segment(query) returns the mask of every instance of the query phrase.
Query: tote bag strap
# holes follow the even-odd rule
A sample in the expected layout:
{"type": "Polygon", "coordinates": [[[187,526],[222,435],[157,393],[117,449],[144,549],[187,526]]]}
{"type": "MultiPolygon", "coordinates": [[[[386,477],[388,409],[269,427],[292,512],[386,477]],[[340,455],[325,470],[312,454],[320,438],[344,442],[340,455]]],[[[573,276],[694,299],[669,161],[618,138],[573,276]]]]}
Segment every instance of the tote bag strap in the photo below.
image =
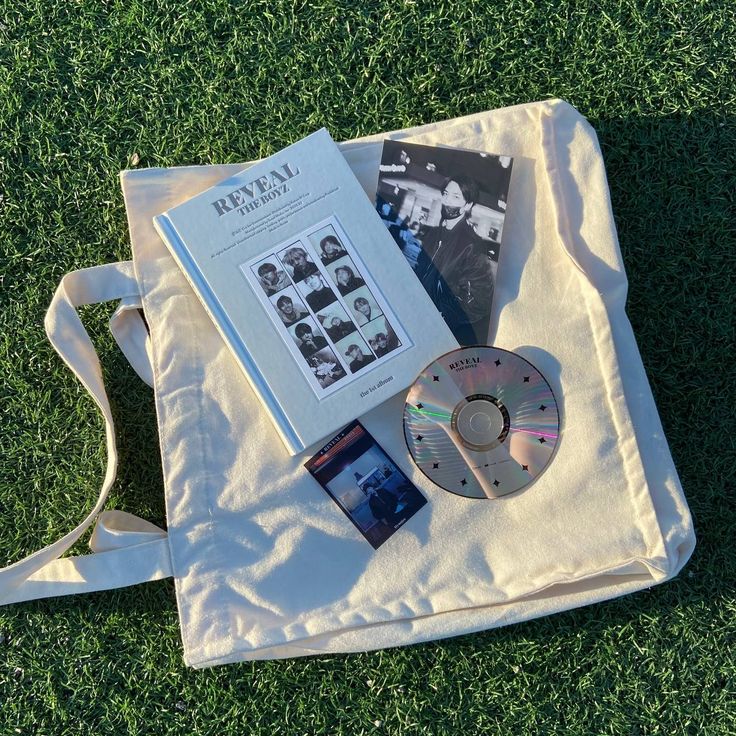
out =
{"type": "Polygon", "coordinates": [[[103,381],[101,367],[93,345],[76,311],[81,306],[118,299],[120,304],[111,320],[111,329],[126,356],[143,380],[152,384],[152,372],[148,352],[148,335],[139,311],[140,297],[132,262],[119,262],[76,271],[63,276],[46,314],[45,327],[50,342],[94,399],[105,419],[108,458],[106,472],[97,502],[82,523],[56,542],[0,570],[0,605],[52,596],[111,589],[172,576],[167,532],[146,521],[122,511],[101,512],[116,476],[117,454],[113,419],[103,381]],[[93,554],[59,559],[96,520],[97,524],[90,541],[93,554]]]}

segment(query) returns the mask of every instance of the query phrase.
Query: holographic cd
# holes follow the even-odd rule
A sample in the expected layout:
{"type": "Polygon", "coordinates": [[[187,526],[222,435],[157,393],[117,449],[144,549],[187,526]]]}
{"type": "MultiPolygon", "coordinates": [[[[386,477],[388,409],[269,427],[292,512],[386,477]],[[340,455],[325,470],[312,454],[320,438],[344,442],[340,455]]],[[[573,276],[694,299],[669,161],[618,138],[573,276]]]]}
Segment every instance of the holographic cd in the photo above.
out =
{"type": "Polygon", "coordinates": [[[410,389],[404,411],[404,433],[409,450],[417,466],[434,482],[447,491],[472,498],[497,498],[524,488],[542,473],[551,459],[559,439],[559,415],[556,401],[548,382],[533,365],[516,353],[489,346],[474,346],[459,349],[443,355],[424,370],[410,389]]]}

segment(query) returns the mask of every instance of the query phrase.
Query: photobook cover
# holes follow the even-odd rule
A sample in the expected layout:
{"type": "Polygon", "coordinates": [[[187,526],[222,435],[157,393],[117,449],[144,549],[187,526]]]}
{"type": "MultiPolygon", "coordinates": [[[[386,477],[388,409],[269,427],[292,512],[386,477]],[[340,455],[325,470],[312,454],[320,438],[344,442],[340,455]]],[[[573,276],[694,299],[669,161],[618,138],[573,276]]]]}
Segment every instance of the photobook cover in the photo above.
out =
{"type": "Polygon", "coordinates": [[[493,298],[513,161],[510,157],[453,148],[428,146],[386,139],[383,146],[375,207],[415,274],[461,345],[487,344],[493,298]]]}
{"type": "Polygon", "coordinates": [[[290,453],[295,455],[406,387],[432,359],[458,345],[387,232],[372,205],[327,131],[323,129],[153,219],[155,226],[263,402],[290,453]]]}

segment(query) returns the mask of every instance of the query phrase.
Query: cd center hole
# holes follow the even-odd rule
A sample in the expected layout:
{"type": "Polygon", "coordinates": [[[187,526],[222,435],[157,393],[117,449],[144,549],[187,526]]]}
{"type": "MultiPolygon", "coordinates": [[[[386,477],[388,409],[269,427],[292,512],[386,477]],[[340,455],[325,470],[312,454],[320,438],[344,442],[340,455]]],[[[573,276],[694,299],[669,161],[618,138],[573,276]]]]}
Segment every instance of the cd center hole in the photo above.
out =
{"type": "Polygon", "coordinates": [[[494,441],[499,435],[503,428],[503,416],[496,405],[487,400],[479,399],[470,402],[460,410],[457,422],[457,428],[462,437],[471,442],[478,444],[482,444],[494,441]]]}
{"type": "Polygon", "coordinates": [[[491,427],[491,417],[486,413],[478,411],[472,416],[470,422],[470,426],[473,431],[480,433],[488,433],[491,427]]]}

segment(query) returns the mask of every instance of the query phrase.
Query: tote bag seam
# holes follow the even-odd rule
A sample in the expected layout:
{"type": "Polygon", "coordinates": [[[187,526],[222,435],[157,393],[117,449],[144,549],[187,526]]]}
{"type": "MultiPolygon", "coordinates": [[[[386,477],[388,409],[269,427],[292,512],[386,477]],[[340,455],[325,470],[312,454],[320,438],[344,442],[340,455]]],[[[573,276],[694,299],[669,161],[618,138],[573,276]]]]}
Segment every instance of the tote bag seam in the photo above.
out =
{"type": "MultiPolygon", "coordinates": [[[[181,612],[185,606],[180,587],[179,581],[182,576],[178,568],[178,558],[173,554],[172,527],[169,521],[172,517],[171,506],[174,496],[170,489],[170,477],[171,473],[170,462],[171,455],[170,451],[171,445],[169,423],[165,421],[166,411],[160,388],[162,378],[159,360],[159,345],[157,331],[157,321],[150,323],[149,335],[151,340],[152,368],[154,380],[154,404],[156,412],[160,443],[165,511],[167,521],[168,547],[175,593],[182,643],[185,650],[188,642],[188,635],[181,612]]],[[[133,255],[135,271],[139,286],[144,312],[150,314],[154,313],[159,314],[149,304],[152,297],[147,278],[146,270],[138,267],[137,251],[133,255]]],[[[166,190],[170,192],[168,185],[166,190]]]]}
{"type": "Polygon", "coordinates": [[[646,516],[653,523],[637,524],[638,517],[632,521],[647,549],[648,554],[658,552],[657,556],[669,562],[660,526],[652,500],[635,432],[632,425],[631,437],[625,438],[622,432],[623,422],[619,402],[623,400],[625,409],[628,414],[627,400],[618,369],[618,352],[611,333],[607,307],[589,276],[565,241],[572,244],[574,237],[571,232],[564,197],[560,190],[559,173],[560,168],[555,141],[555,126],[556,110],[552,110],[542,118],[542,151],[545,159],[549,189],[557,224],[557,236],[562,248],[576,267],[581,294],[585,302],[588,321],[606,393],[606,399],[616,432],[616,447],[626,475],[628,495],[635,510],[641,511],[641,504],[636,500],[632,483],[632,471],[642,485],[646,516]],[[612,353],[609,360],[604,359],[604,348],[599,330],[604,332],[612,353]],[[596,324],[594,320],[599,309],[603,310],[601,324],[596,324]],[[608,361],[613,361],[615,371],[602,370],[608,361]],[[634,453],[623,453],[624,445],[633,445],[634,453]],[[593,302],[592,289],[598,298],[593,302]],[[588,284],[588,289],[583,286],[583,281],[588,284]],[[636,462],[636,468],[632,468],[632,462],[636,462]],[[616,394],[622,398],[617,401],[616,394]],[[656,539],[651,538],[654,533],[656,539]]]}
{"type": "MultiPolygon", "coordinates": [[[[507,604],[510,609],[492,620],[477,621],[465,626],[454,625],[433,631],[407,631],[393,634],[391,643],[362,647],[340,645],[335,649],[310,647],[304,644],[315,637],[300,640],[300,643],[291,643],[259,650],[244,650],[232,651],[219,656],[209,656],[205,659],[197,660],[185,655],[186,664],[197,669],[236,662],[261,660],[263,652],[273,652],[269,659],[319,655],[328,656],[333,654],[362,652],[388,648],[400,647],[460,636],[533,620],[540,617],[612,600],[642,590],[650,589],[652,585],[645,576],[630,576],[626,579],[591,590],[593,594],[591,600],[580,600],[570,603],[570,593],[562,594],[560,598],[554,599],[559,605],[543,610],[520,610],[515,606],[516,600],[507,604]],[[291,650],[299,650],[298,654],[291,650]]],[[[366,628],[378,630],[407,624],[412,619],[386,621],[366,628]]],[[[449,611],[439,615],[443,617],[461,613],[463,611],[449,611]]],[[[480,612],[489,608],[471,609],[480,612]]]]}
{"type": "MultiPolygon", "coordinates": [[[[601,568],[581,575],[546,583],[518,596],[466,606],[458,606],[437,609],[430,607],[430,611],[398,616],[390,615],[379,618],[366,619],[359,623],[347,623],[338,613],[325,620],[325,626],[311,632],[305,622],[312,616],[292,621],[283,627],[266,630],[263,634],[277,634],[281,636],[252,647],[242,646],[232,650],[226,656],[237,653],[255,654],[261,650],[296,644],[307,639],[351,631],[368,630],[372,627],[437,617],[469,610],[482,611],[532,600],[542,592],[559,585],[571,585],[598,578],[613,577],[617,576],[616,569],[636,562],[650,570],[659,572],[662,578],[645,572],[639,573],[626,573],[650,582],[649,587],[663,581],[667,573],[647,559],[640,556],[633,556],[620,561],[614,565],[601,568]],[[306,634],[292,636],[289,632],[289,627],[302,629],[306,634]]],[[[197,649],[187,649],[187,660],[192,661],[205,661],[196,659],[197,649]]],[[[378,607],[373,611],[386,611],[389,609],[378,607]]],[[[365,611],[365,617],[376,614],[365,611]]],[[[239,640],[248,644],[248,639],[243,638],[239,640]]]]}

